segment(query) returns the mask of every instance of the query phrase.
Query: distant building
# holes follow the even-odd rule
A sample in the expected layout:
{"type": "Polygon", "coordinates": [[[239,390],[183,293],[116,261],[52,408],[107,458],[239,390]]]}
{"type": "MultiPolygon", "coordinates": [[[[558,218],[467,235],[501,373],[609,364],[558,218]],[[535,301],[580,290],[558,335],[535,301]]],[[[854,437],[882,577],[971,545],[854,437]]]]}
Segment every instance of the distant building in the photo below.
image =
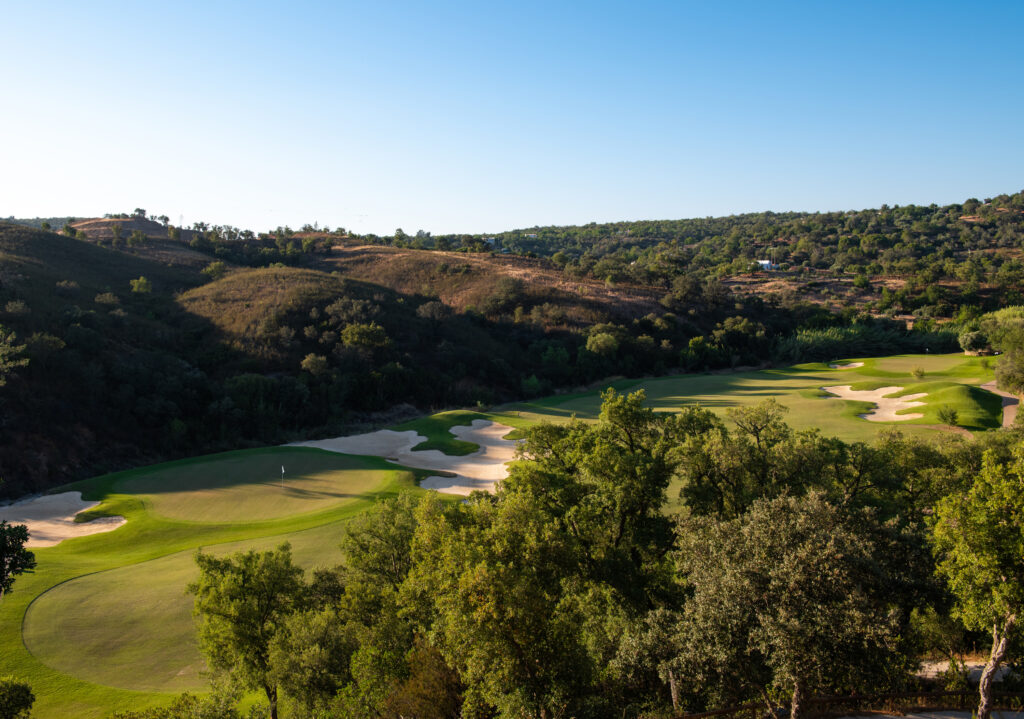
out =
{"type": "Polygon", "coordinates": [[[525,237],[531,239],[536,239],[538,235],[536,233],[532,233],[530,234],[526,234],[525,237]]]}
{"type": "Polygon", "coordinates": [[[761,270],[770,270],[775,269],[776,265],[775,265],[769,260],[756,260],[757,264],[761,270]]]}

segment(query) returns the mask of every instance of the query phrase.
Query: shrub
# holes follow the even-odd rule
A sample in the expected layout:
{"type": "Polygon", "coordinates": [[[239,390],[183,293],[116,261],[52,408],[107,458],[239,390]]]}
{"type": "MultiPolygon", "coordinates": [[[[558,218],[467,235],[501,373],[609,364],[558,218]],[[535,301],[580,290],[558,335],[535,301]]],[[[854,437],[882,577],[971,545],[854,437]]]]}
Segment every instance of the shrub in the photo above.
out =
{"type": "Polygon", "coordinates": [[[35,699],[29,685],[18,681],[10,676],[0,678],[0,719],[27,719],[30,715],[30,711],[35,699]]]}
{"type": "Polygon", "coordinates": [[[951,426],[956,426],[958,423],[958,411],[953,407],[946,405],[938,409],[938,417],[941,423],[951,426]]]}
{"type": "Polygon", "coordinates": [[[227,265],[222,261],[214,261],[205,267],[201,272],[212,280],[218,279],[226,273],[227,269],[227,265]]]}

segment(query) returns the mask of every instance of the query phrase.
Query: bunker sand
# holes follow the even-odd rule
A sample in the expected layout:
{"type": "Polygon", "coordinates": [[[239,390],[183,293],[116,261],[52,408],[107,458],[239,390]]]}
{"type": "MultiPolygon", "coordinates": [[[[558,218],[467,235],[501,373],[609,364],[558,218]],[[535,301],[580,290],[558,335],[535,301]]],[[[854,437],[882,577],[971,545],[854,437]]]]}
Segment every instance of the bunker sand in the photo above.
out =
{"type": "Polygon", "coordinates": [[[30,534],[26,547],[52,547],[66,539],[112,531],[127,521],[122,517],[101,517],[88,522],[76,523],[73,518],[81,512],[98,506],[100,502],[87,502],[83,500],[80,492],[74,491],[36,497],[20,501],[0,508],[0,520],[5,520],[12,524],[25,524],[30,534]]]}
{"type": "Polygon", "coordinates": [[[868,391],[853,391],[850,385],[822,387],[823,390],[842,399],[875,403],[876,408],[859,416],[866,420],[876,422],[886,422],[903,421],[922,418],[924,415],[920,413],[897,414],[897,412],[915,407],[924,406],[923,402],[914,401],[926,397],[928,393],[920,393],[891,398],[886,396],[903,390],[903,387],[891,386],[868,391]]]}
{"type": "Polygon", "coordinates": [[[365,434],[296,443],[290,446],[312,447],[347,454],[380,456],[390,461],[409,467],[453,473],[454,477],[430,476],[421,481],[420,486],[448,494],[467,495],[476,490],[493,492],[497,484],[509,474],[506,464],[515,458],[516,441],[503,439],[514,428],[488,420],[474,419],[470,426],[455,426],[450,431],[456,438],[479,445],[479,449],[471,454],[462,456],[449,456],[438,450],[413,451],[413,447],[425,441],[425,437],[412,430],[403,431],[383,430],[365,434]]]}

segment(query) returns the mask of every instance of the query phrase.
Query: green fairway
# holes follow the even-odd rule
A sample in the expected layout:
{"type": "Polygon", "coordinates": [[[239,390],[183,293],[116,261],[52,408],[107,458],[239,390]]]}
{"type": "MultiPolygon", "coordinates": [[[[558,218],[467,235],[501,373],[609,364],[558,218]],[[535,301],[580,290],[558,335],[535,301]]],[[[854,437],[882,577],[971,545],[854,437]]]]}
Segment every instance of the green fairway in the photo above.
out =
{"type": "MultiPolygon", "coordinates": [[[[192,598],[184,588],[198,576],[192,549],[157,559],[89,575],[66,582],[43,594],[29,609],[23,626],[24,640],[30,652],[52,668],[85,680],[118,688],[148,691],[177,691],[202,689],[206,682],[200,673],[206,669],[197,647],[192,613],[192,598]]],[[[307,530],[257,539],[217,545],[206,550],[221,555],[244,549],[268,550],[287,540],[291,544],[295,562],[307,568],[337,565],[341,560],[339,545],[344,525],[333,523],[307,530]]]]}
{"type": "MultiPolygon", "coordinates": [[[[818,428],[823,434],[837,436],[848,441],[871,441],[882,428],[897,427],[911,435],[934,435],[938,409],[944,405],[952,405],[960,414],[960,425],[970,429],[983,429],[1000,426],[1000,402],[998,397],[974,386],[992,379],[993,373],[983,358],[949,355],[912,355],[844,360],[838,363],[863,362],[863,367],[836,370],[823,363],[811,363],[785,368],[735,373],[680,375],[635,381],[621,380],[612,384],[619,392],[645,391],[650,404],[659,411],[672,411],[684,405],[698,404],[722,415],[727,408],[754,404],[773,397],[789,410],[785,420],[797,429],[818,428]],[[822,392],[821,387],[835,385],[853,385],[855,389],[871,389],[883,386],[899,386],[905,389],[898,394],[933,391],[924,399],[923,418],[896,422],[869,422],[857,416],[871,407],[860,402],[845,401],[822,392]],[[921,380],[912,374],[918,367],[925,373],[921,380]]],[[[519,426],[543,420],[564,421],[574,416],[584,419],[596,419],[600,409],[600,390],[559,396],[501,407],[490,415],[496,420],[519,426]]]]}
{"type": "MultiPolygon", "coordinates": [[[[416,473],[373,457],[353,457],[310,448],[274,447],[193,458],[100,477],[60,489],[82,491],[85,498],[103,501],[90,515],[118,514],[128,522],[116,531],[68,540],[53,548],[37,549],[38,570],[18,578],[13,591],[0,602],[0,675],[13,674],[29,682],[38,698],[34,717],[103,717],[120,708],[141,708],[166,701],[174,693],[206,686],[186,585],[195,575],[195,549],[219,553],[291,542],[296,561],[307,568],[335,565],[341,558],[338,546],[345,522],[378,499],[415,486],[416,473]]],[[[958,424],[973,431],[999,426],[1001,399],[977,386],[994,376],[986,359],[953,355],[841,360],[864,363],[858,368],[836,369],[820,363],[751,372],[671,376],[611,383],[621,393],[643,389],[656,411],[672,411],[695,402],[718,413],[772,397],[788,408],[787,421],[798,429],[815,428],[847,440],[872,441],[880,430],[896,427],[910,434],[940,436],[938,413],[944,406],[958,410],[958,424]],[[883,387],[901,387],[894,395],[923,394],[920,419],[885,423],[868,422],[857,415],[871,408],[869,403],[843,400],[820,390],[835,385],[871,390],[883,387]]],[[[596,419],[600,408],[600,389],[494,408],[491,412],[453,411],[422,418],[393,428],[417,430],[427,438],[418,449],[438,449],[454,455],[471,453],[477,446],[455,439],[448,430],[484,417],[522,429],[542,420],[596,419]]]]}

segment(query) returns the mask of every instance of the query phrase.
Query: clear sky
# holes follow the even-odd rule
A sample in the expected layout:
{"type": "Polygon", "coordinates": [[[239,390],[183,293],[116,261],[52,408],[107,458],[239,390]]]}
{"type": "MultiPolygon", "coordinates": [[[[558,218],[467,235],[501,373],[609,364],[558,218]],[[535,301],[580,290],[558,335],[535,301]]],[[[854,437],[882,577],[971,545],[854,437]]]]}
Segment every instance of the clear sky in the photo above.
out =
{"type": "Polygon", "coordinates": [[[486,232],[537,225],[704,216],[756,211],[855,209],[890,204],[955,202],[1024,189],[1023,2],[726,2],[426,2],[64,2],[0,0],[0,216],[91,216],[141,207],[189,224],[197,219],[259,230],[315,222],[367,232],[486,232]]]}

